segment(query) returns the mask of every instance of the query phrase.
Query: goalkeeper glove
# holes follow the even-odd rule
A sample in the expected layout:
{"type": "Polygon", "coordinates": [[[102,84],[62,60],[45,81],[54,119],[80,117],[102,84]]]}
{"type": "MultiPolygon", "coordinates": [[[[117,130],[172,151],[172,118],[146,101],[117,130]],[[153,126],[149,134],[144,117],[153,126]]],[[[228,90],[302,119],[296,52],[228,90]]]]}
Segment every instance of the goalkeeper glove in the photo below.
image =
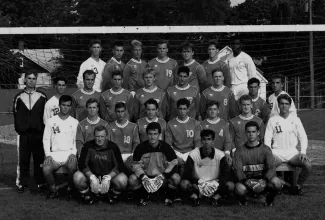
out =
{"type": "Polygon", "coordinates": [[[92,174],[90,177],[90,183],[91,191],[96,194],[97,194],[101,191],[101,187],[99,179],[94,175],[92,174]]]}
{"type": "Polygon", "coordinates": [[[108,193],[110,186],[111,176],[109,175],[104,175],[102,180],[101,183],[101,193],[104,194],[108,193]]]}
{"type": "Polygon", "coordinates": [[[153,180],[154,185],[156,189],[156,191],[160,189],[159,188],[163,185],[164,178],[165,179],[163,175],[164,174],[159,174],[161,175],[156,176],[153,180]]]}
{"type": "Polygon", "coordinates": [[[142,184],[148,193],[152,193],[158,190],[155,189],[155,187],[152,180],[146,175],[145,174],[142,178],[142,184]]]}
{"type": "Polygon", "coordinates": [[[265,189],[266,185],[266,181],[262,179],[256,180],[258,179],[249,179],[245,181],[245,185],[256,193],[260,193],[261,192],[265,189]]]}

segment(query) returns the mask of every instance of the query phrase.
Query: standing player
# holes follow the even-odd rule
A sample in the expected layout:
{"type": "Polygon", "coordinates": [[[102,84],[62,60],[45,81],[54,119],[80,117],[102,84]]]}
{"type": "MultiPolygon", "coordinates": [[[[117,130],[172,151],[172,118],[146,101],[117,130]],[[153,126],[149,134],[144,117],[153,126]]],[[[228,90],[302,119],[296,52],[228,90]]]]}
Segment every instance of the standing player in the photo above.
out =
{"type": "Polygon", "coordinates": [[[157,117],[159,109],[159,106],[157,101],[153,99],[148,99],[144,104],[144,105],[146,109],[146,117],[138,119],[137,122],[137,124],[139,131],[140,142],[144,142],[144,141],[148,140],[146,129],[149,123],[154,122],[156,122],[160,124],[161,130],[159,140],[161,140],[165,141],[166,123],[167,122],[163,119],[157,117]]]}
{"type": "Polygon", "coordinates": [[[104,61],[99,58],[102,49],[101,44],[101,40],[97,39],[92,39],[90,42],[90,47],[91,57],[89,58],[81,64],[77,80],[77,85],[80,90],[84,87],[84,82],[83,84],[84,79],[83,74],[86,70],[91,70],[95,73],[94,84],[94,88],[97,92],[101,92],[102,74],[104,68],[106,64],[104,61]]]}
{"type": "Polygon", "coordinates": [[[159,106],[159,111],[157,115],[157,116],[161,118],[165,118],[166,116],[166,109],[167,105],[166,94],[162,89],[158,88],[155,84],[156,79],[155,75],[155,71],[151,68],[150,67],[145,70],[143,77],[145,84],[144,88],[138,90],[135,95],[133,111],[133,115],[134,121],[136,121],[141,118],[145,117],[146,113],[146,108],[144,104],[147,100],[151,99],[155,99],[157,102],[159,106]]]}
{"type": "Polygon", "coordinates": [[[135,93],[137,90],[144,87],[143,74],[145,72],[145,68],[147,64],[147,62],[141,59],[142,49],[142,44],[140,41],[136,40],[132,40],[131,44],[131,48],[132,56],[131,60],[127,63],[123,72],[124,84],[124,88],[129,90],[130,91],[135,93]]]}
{"type": "Polygon", "coordinates": [[[71,110],[72,101],[72,97],[67,95],[62,95],[59,100],[60,111],[59,114],[49,119],[45,127],[43,139],[44,150],[46,158],[45,158],[43,166],[43,170],[44,176],[48,184],[50,191],[49,198],[53,199],[59,197],[59,194],[56,188],[53,173],[63,166],[67,168],[68,174],[68,178],[69,190],[73,189],[73,176],[77,169],[77,158],[76,137],[77,131],[78,121],[69,115],[69,111],[71,110]]]}
{"type": "Polygon", "coordinates": [[[167,91],[167,101],[168,105],[167,110],[167,119],[170,120],[177,116],[178,112],[177,108],[177,102],[179,99],[186,98],[189,102],[190,103],[188,115],[192,118],[198,119],[199,117],[199,113],[200,95],[199,90],[197,87],[191,86],[188,82],[190,74],[189,73],[189,68],[185,66],[183,66],[178,69],[178,81],[177,85],[168,88],[167,91]]]}
{"type": "Polygon", "coordinates": [[[117,70],[123,72],[124,68],[125,68],[125,64],[121,59],[124,53],[124,47],[122,42],[117,41],[117,42],[114,43],[113,48],[112,50],[113,54],[112,58],[107,62],[103,71],[103,73],[102,78],[103,76],[102,85],[102,91],[105,91],[113,87],[112,82],[112,73],[117,70]]]}
{"type": "Polygon", "coordinates": [[[213,84],[213,73],[215,69],[221,69],[224,74],[224,85],[230,88],[231,84],[229,69],[228,65],[226,61],[226,58],[220,57],[218,53],[219,53],[220,46],[219,45],[218,40],[210,40],[208,45],[208,49],[209,59],[202,64],[205,70],[207,77],[207,86],[212,86],[213,84]]]}
{"type": "Polygon", "coordinates": [[[295,167],[302,167],[297,183],[296,190],[295,194],[302,195],[302,187],[304,183],[307,179],[311,172],[311,168],[312,168],[310,159],[306,155],[308,145],[308,141],[306,133],[300,119],[296,116],[290,113],[291,105],[293,104],[290,96],[286,94],[280,94],[277,99],[280,110],[280,114],[274,116],[269,119],[266,130],[265,135],[265,139],[264,143],[272,149],[273,154],[275,158],[275,162],[276,166],[277,166],[284,162],[289,164],[295,167]],[[299,144],[300,146],[299,151],[297,148],[299,144]]]}
{"type": "Polygon", "coordinates": [[[175,75],[175,71],[177,67],[177,61],[167,56],[168,50],[168,41],[162,40],[158,42],[157,50],[158,54],[158,56],[157,57],[149,61],[148,64],[153,68],[156,73],[156,85],[161,89],[165,91],[168,89],[166,88],[173,86],[174,82],[175,75]]]}
{"type": "Polygon", "coordinates": [[[219,117],[227,121],[232,118],[236,116],[234,108],[236,107],[236,104],[234,96],[232,92],[228,87],[224,86],[224,78],[223,71],[220,69],[216,69],[212,71],[214,85],[204,90],[202,93],[201,101],[200,106],[200,110],[202,119],[203,119],[207,118],[206,113],[207,104],[212,101],[215,101],[219,103],[219,117]]]}
{"type": "Polygon", "coordinates": [[[252,114],[252,98],[248,95],[242,95],[239,100],[241,107],[241,114],[230,120],[229,127],[230,135],[233,146],[233,151],[235,148],[239,148],[245,144],[247,140],[247,137],[245,131],[245,127],[246,123],[250,121],[256,121],[259,127],[259,141],[261,141],[262,142],[264,138],[265,126],[262,119],[252,114]]]}
{"type": "Polygon", "coordinates": [[[29,72],[25,74],[25,82],[26,86],[24,90],[21,91],[14,97],[13,106],[14,121],[15,129],[19,136],[18,153],[19,162],[17,168],[17,178],[16,183],[18,187],[18,192],[23,193],[28,185],[30,173],[30,160],[31,154],[33,155],[34,167],[34,175],[39,189],[43,188],[44,184],[44,179],[41,166],[39,166],[43,163],[44,157],[44,153],[42,141],[44,129],[43,117],[45,104],[47,100],[46,95],[42,92],[37,90],[36,87],[37,73],[29,72]]]}
{"type": "Polygon", "coordinates": [[[115,112],[115,107],[116,103],[121,102],[125,103],[127,108],[126,116],[129,121],[131,118],[131,113],[133,108],[133,97],[131,93],[127,90],[122,88],[123,80],[123,75],[121,71],[117,70],[112,73],[112,88],[106,91],[101,94],[99,99],[100,105],[100,116],[109,123],[110,123],[116,120],[117,116],[115,112]]]}
{"type": "Polygon", "coordinates": [[[247,94],[248,94],[247,83],[250,78],[255,77],[256,77],[256,68],[254,63],[251,57],[246,53],[242,51],[242,40],[237,36],[232,39],[232,41],[231,45],[233,53],[230,54],[227,59],[228,60],[228,64],[230,71],[231,85],[231,89],[233,92],[235,96],[236,100],[238,100],[242,95],[247,94]]]}
{"type": "MultiPolygon", "coordinates": [[[[271,77],[272,83],[272,89],[274,93],[269,96],[268,101],[269,107],[271,110],[270,117],[277,115],[279,115],[280,111],[280,108],[279,108],[277,99],[280,95],[285,94],[289,95],[284,91],[283,92],[284,82],[284,76],[280,74],[276,74],[271,77]]],[[[297,110],[294,103],[292,99],[291,98],[291,103],[289,111],[290,114],[297,116],[297,110]]]]}
{"type": "Polygon", "coordinates": [[[86,103],[89,98],[94,98],[99,99],[100,95],[100,93],[95,90],[93,88],[96,75],[92,70],[87,70],[83,73],[83,77],[84,87],[80,89],[72,94],[73,102],[72,106],[71,115],[79,121],[80,121],[84,120],[87,116],[88,114],[86,106],[86,103]]]}
{"type": "Polygon", "coordinates": [[[67,81],[64,77],[56,77],[54,81],[55,89],[55,94],[46,102],[44,112],[43,120],[45,125],[46,125],[48,119],[56,115],[60,112],[59,103],[59,99],[64,93],[66,89],[67,81]]]}

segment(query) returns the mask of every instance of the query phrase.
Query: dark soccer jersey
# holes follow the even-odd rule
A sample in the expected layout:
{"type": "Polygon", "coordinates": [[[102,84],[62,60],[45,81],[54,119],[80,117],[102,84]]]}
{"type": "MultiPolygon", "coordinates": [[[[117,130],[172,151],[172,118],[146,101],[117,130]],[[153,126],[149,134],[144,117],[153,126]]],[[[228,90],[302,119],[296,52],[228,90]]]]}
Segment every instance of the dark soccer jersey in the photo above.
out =
{"type": "Polygon", "coordinates": [[[224,85],[230,88],[231,84],[231,80],[229,70],[229,68],[226,62],[226,60],[222,59],[217,59],[216,61],[212,62],[209,60],[205,61],[202,65],[204,67],[207,77],[207,86],[212,86],[214,82],[213,79],[212,72],[216,69],[220,69],[223,71],[224,79],[224,85]]]}
{"type": "Polygon", "coordinates": [[[161,128],[161,133],[159,139],[165,141],[165,136],[166,128],[167,124],[165,120],[160,118],[156,118],[155,120],[151,121],[146,117],[144,118],[142,118],[137,121],[137,124],[139,131],[140,142],[144,142],[144,141],[148,140],[147,133],[146,134],[146,129],[149,123],[153,122],[157,122],[160,124],[161,128]]]}
{"type": "Polygon", "coordinates": [[[205,71],[202,65],[197,62],[194,60],[191,61],[191,62],[187,64],[183,63],[182,67],[183,66],[187,66],[190,70],[189,84],[197,88],[201,91],[204,89],[202,88],[206,88],[207,79],[205,71]]]}
{"type": "Polygon", "coordinates": [[[112,81],[111,83],[112,77],[112,73],[117,70],[121,71],[123,74],[123,71],[125,67],[125,63],[122,61],[117,61],[113,56],[106,64],[103,71],[102,76],[102,91],[105,91],[111,88],[112,88],[112,81]]]}
{"type": "Polygon", "coordinates": [[[143,73],[145,72],[145,68],[147,64],[147,62],[143,60],[139,61],[136,60],[132,58],[126,65],[124,69],[123,76],[124,88],[129,90],[130,91],[136,91],[139,89],[144,87],[143,73]]]}

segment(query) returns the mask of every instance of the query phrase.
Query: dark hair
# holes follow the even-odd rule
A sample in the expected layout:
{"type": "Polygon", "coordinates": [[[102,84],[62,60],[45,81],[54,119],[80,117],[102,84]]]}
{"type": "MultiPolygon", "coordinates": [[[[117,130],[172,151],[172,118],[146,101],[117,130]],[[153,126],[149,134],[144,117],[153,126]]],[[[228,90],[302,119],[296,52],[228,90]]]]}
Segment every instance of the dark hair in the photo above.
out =
{"type": "Polygon", "coordinates": [[[36,78],[38,77],[38,73],[36,72],[30,71],[26,71],[25,76],[26,79],[27,77],[28,76],[33,74],[36,78]]]}
{"type": "Polygon", "coordinates": [[[211,39],[210,41],[209,39],[208,46],[214,45],[216,48],[216,49],[220,49],[220,48],[219,44],[218,39],[211,39]]]}
{"type": "Polygon", "coordinates": [[[56,86],[59,81],[64,81],[66,85],[67,83],[67,79],[65,77],[61,76],[57,76],[56,78],[55,76],[54,83],[56,86]]]}
{"type": "Polygon", "coordinates": [[[190,68],[189,70],[189,67],[185,66],[181,66],[180,68],[179,66],[177,73],[178,75],[182,72],[186,73],[189,77],[190,68]]]}
{"type": "Polygon", "coordinates": [[[233,42],[237,40],[239,40],[241,45],[242,43],[243,45],[243,40],[240,36],[240,35],[237,34],[231,37],[231,42],[233,42]]]}
{"type": "Polygon", "coordinates": [[[99,103],[98,99],[94,98],[89,98],[86,103],[86,107],[88,107],[88,105],[93,103],[97,103],[97,107],[99,108],[99,103]]]}
{"type": "Polygon", "coordinates": [[[123,42],[119,41],[115,41],[113,44],[113,48],[116,47],[124,47],[123,42]]]}
{"type": "Polygon", "coordinates": [[[202,140],[203,137],[207,137],[211,135],[212,136],[212,140],[216,139],[215,138],[215,132],[213,130],[209,129],[205,129],[201,131],[200,136],[202,140]]]}
{"type": "Polygon", "coordinates": [[[99,125],[95,127],[94,130],[94,136],[96,132],[99,131],[105,131],[107,136],[108,132],[105,126],[103,125],[99,125]]]}
{"type": "Polygon", "coordinates": [[[72,105],[72,97],[69,95],[62,95],[59,99],[59,105],[63,104],[62,103],[70,101],[72,105]]]}
{"type": "Polygon", "coordinates": [[[96,79],[96,73],[92,70],[87,70],[85,71],[84,71],[83,75],[83,79],[85,79],[85,76],[88,75],[94,75],[96,79]]]}
{"type": "Polygon", "coordinates": [[[177,103],[177,108],[181,105],[186,105],[188,109],[190,105],[190,101],[189,100],[185,98],[182,98],[178,100],[177,103]]]}
{"type": "Polygon", "coordinates": [[[245,131],[246,131],[248,127],[256,127],[257,131],[259,131],[259,126],[257,122],[253,121],[250,121],[246,123],[245,126],[245,131]]]}
{"type": "Polygon", "coordinates": [[[207,109],[212,106],[215,105],[219,108],[219,104],[220,105],[218,101],[211,101],[207,103],[206,108],[207,109]]]}
{"type": "Polygon", "coordinates": [[[151,98],[147,100],[144,104],[145,107],[147,107],[147,105],[151,105],[151,104],[156,106],[156,109],[160,108],[159,107],[158,103],[155,99],[151,98]]]}
{"type": "Polygon", "coordinates": [[[122,80],[123,78],[123,74],[121,70],[117,69],[113,71],[112,74],[112,78],[113,80],[114,76],[121,76],[122,80]]]}
{"type": "Polygon", "coordinates": [[[242,95],[239,100],[239,103],[242,104],[242,101],[250,101],[252,104],[252,99],[249,95],[245,94],[246,95],[242,95]]]}
{"type": "Polygon", "coordinates": [[[283,82],[284,84],[285,79],[284,75],[280,74],[275,74],[271,76],[271,80],[276,79],[280,79],[282,84],[283,82]]]}
{"type": "Polygon", "coordinates": [[[247,84],[248,86],[252,84],[257,83],[259,87],[260,85],[260,80],[254,77],[250,79],[249,79],[247,84]]]}
{"type": "Polygon", "coordinates": [[[287,100],[290,104],[291,105],[292,104],[292,100],[290,96],[287,94],[282,94],[278,96],[277,99],[278,104],[280,104],[280,101],[283,99],[287,100]]]}
{"type": "Polygon", "coordinates": [[[222,69],[220,68],[216,68],[212,70],[212,77],[214,73],[217,72],[221,72],[223,75],[224,77],[224,73],[222,69]]]}
{"type": "Polygon", "coordinates": [[[157,44],[157,46],[162,44],[166,44],[166,45],[168,49],[169,43],[167,40],[159,40],[157,44]]]}
{"type": "Polygon", "coordinates": [[[123,108],[126,109],[126,104],[123,102],[117,102],[115,105],[115,110],[119,108],[123,108]]]}
{"type": "Polygon", "coordinates": [[[182,50],[186,49],[184,50],[191,49],[194,53],[194,45],[193,44],[186,41],[182,43],[181,48],[182,50]]]}
{"type": "Polygon", "coordinates": [[[89,47],[91,47],[95,44],[97,44],[101,45],[101,40],[99,39],[91,39],[89,45],[89,47]]]}
{"type": "Polygon", "coordinates": [[[159,123],[157,122],[152,122],[148,124],[146,128],[146,132],[148,135],[149,130],[158,130],[158,133],[161,134],[161,127],[159,123]]]}

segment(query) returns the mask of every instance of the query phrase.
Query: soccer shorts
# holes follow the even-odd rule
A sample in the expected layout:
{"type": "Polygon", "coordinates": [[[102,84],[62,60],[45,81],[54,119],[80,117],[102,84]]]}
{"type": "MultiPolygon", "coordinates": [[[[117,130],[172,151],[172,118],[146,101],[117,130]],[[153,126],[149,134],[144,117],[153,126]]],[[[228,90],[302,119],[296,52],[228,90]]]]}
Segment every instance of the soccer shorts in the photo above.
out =
{"type": "Polygon", "coordinates": [[[244,84],[232,85],[231,87],[231,91],[232,91],[234,95],[236,100],[238,100],[241,96],[249,93],[247,86],[247,83],[242,83],[244,84]]]}
{"type": "Polygon", "coordinates": [[[190,152],[185,153],[181,153],[175,150],[174,150],[178,158],[178,165],[182,165],[185,164],[186,161],[190,152]]]}
{"type": "Polygon", "coordinates": [[[293,157],[298,154],[299,154],[298,150],[294,149],[293,150],[283,149],[272,149],[272,151],[273,155],[277,156],[282,162],[287,162],[293,157]]]}
{"type": "Polygon", "coordinates": [[[133,154],[129,153],[123,153],[122,156],[122,158],[127,169],[132,170],[133,158],[133,154]]]}
{"type": "Polygon", "coordinates": [[[68,161],[68,157],[69,157],[71,153],[69,152],[50,152],[52,153],[48,156],[51,156],[55,162],[56,162],[62,166],[63,165],[68,161]]]}

